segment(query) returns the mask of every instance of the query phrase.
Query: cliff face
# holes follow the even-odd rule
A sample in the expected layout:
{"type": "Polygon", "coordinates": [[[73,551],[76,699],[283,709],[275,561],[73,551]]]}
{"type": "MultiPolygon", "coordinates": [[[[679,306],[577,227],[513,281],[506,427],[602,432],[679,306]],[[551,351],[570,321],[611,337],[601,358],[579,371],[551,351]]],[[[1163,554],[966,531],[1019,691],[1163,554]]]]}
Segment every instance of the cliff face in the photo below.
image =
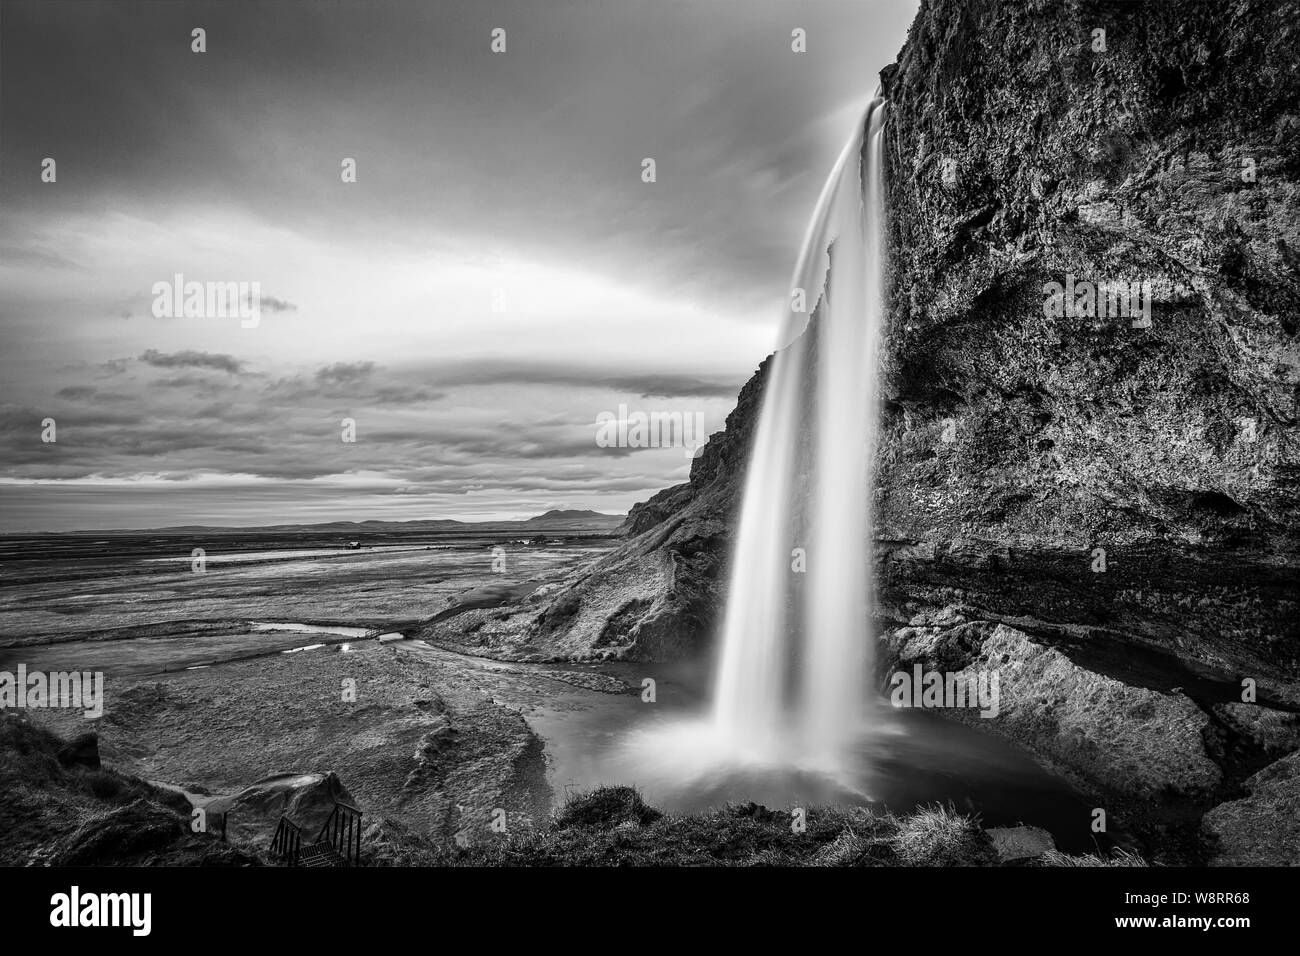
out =
{"type": "MultiPolygon", "coordinates": [[[[1064,771],[1128,804],[1211,803],[1246,791],[1244,780],[1290,747],[1290,711],[1300,708],[1300,533],[1300,1],[1092,2],[1061,0],[925,0],[898,60],[881,74],[888,117],[890,304],[881,387],[885,422],[875,486],[884,670],[913,662],[956,670],[984,661],[995,644],[1056,675],[1045,699],[1078,714],[1068,729],[1048,706],[1013,712],[1000,729],[1064,771]],[[1103,686],[1107,700],[1134,700],[1155,734],[1177,725],[1187,765],[1203,770],[1175,785],[1099,768],[1109,720],[1080,718],[1103,686]],[[1261,721],[1235,713],[1246,678],[1269,709],[1261,721]]],[[[632,509],[627,544],[500,631],[502,650],[652,659],[708,646],[724,599],[726,548],[767,365],[746,385],[737,408],[695,463],[690,480],[632,509]]]]}
{"type": "Polygon", "coordinates": [[[1076,547],[1156,540],[1292,549],[1300,497],[1297,415],[1300,410],[1300,194],[1300,80],[1296,4],[1275,2],[1042,4],[933,0],[917,21],[899,62],[882,75],[897,120],[891,125],[891,219],[896,273],[886,390],[890,439],[884,450],[885,515],[899,536],[925,538],[974,534],[999,540],[1060,543],[1076,547]],[[1149,328],[1119,315],[1047,317],[1043,287],[1068,277],[1108,286],[1137,282],[1151,289],[1149,328]]]}
{"type": "Polygon", "coordinates": [[[969,538],[995,543],[994,560],[1014,578],[1037,577],[1024,552],[1046,549],[1053,595],[1064,619],[1109,628],[1192,659],[1243,671],[1300,675],[1294,618],[1300,381],[1300,192],[1300,78],[1295,3],[959,3],[937,0],[926,5],[897,64],[882,76],[893,108],[891,189],[895,282],[885,394],[888,408],[879,492],[883,528],[891,538],[930,542],[969,538]],[[1071,278],[1106,288],[1150,289],[1150,313],[1139,318],[1075,309],[1075,315],[1053,315],[1044,287],[1071,278]],[[1106,551],[1106,574],[1079,574],[1093,569],[1095,548],[1106,551]]]}

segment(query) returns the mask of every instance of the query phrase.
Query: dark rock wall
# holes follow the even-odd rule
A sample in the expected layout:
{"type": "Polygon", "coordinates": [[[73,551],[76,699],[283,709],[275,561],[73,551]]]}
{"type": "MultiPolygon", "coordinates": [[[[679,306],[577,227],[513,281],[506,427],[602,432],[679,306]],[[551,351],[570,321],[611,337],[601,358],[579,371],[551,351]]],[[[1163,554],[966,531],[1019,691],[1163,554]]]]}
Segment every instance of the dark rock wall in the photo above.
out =
{"type": "MultiPolygon", "coordinates": [[[[882,76],[892,109],[889,144],[894,277],[884,390],[886,414],[877,492],[882,536],[938,549],[905,549],[885,574],[896,600],[930,602],[941,583],[988,615],[1082,625],[1097,637],[1143,644],[1236,677],[1300,679],[1300,644],[1295,623],[1300,365],[1300,6],[1292,2],[1037,2],[926,0],[900,57],[882,76]],[[1151,292],[1150,324],[1113,314],[1048,316],[1044,286],[1070,277],[1099,284],[1146,283],[1151,292]]],[[[1293,688],[1271,688],[1295,704],[1293,688]]]]}
{"type": "Polygon", "coordinates": [[[898,63],[883,73],[890,104],[891,208],[895,277],[887,382],[889,439],[883,452],[886,515],[898,532],[917,537],[979,535],[1075,544],[1150,538],[1294,543],[1300,472],[1296,451],[1300,364],[1296,335],[1300,317],[1300,36],[1300,7],[1293,3],[1046,3],[928,0],[898,63]],[[1149,329],[1116,317],[1045,318],[1043,283],[1145,279],[1154,299],[1149,329]],[[955,420],[955,441],[941,441],[944,418],[955,420]],[[1096,29],[1105,29],[1105,51],[1092,50],[1096,29]]]}

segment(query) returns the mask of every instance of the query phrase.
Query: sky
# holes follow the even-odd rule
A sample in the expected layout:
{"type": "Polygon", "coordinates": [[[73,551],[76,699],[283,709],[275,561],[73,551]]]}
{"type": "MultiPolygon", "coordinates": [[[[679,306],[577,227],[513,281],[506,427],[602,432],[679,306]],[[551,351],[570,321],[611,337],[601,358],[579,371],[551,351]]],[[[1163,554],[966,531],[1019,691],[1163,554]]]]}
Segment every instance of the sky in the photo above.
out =
{"type": "Polygon", "coordinates": [[[692,449],[600,442],[598,421],[667,413],[718,432],[741,386],[774,345],[800,240],[827,172],[903,42],[919,0],[568,0],[391,2],[18,0],[0,6],[0,532],[387,519],[501,520],[566,507],[617,513],[688,476],[692,449]],[[183,282],[244,283],[246,306],[258,292],[259,316],[170,314],[155,301],[179,273],[183,282]],[[806,52],[793,52],[793,30],[804,30],[806,52]],[[205,51],[194,52],[193,29],[204,30],[205,51]]]}

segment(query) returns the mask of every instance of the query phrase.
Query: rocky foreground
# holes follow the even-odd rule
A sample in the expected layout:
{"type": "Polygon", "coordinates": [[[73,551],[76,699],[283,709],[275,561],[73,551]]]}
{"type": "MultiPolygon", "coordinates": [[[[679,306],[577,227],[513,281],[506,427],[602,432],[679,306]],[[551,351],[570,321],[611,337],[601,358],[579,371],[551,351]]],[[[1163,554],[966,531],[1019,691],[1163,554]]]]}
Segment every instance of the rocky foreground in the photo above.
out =
{"type": "MultiPolygon", "coordinates": [[[[94,723],[103,760],[136,777],[166,783],[219,816],[233,797],[256,783],[286,775],[338,773],[370,821],[381,819],[439,839],[465,839],[488,828],[494,810],[504,809],[514,821],[544,820],[551,802],[540,741],[519,713],[494,701],[492,682],[448,657],[433,659],[406,644],[363,641],[346,652],[334,648],[266,656],[253,660],[167,674],[165,678],[115,681],[106,701],[104,717],[94,723]]],[[[50,709],[39,716],[43,724],[70,737],[85,731],[87,722],[75,713],[50,709]]],[[[233,811],[231,823],[241,827],[248,821],[233,811]]]]}
{"type": "MultiPolygon", "coordinates": [[[[859,866],[1142,865],[1142,859],[1121,851],[1108,855],[1069,856],[1056,851],[1046,830],[1028,827],[982,830],[976,820],[938,806],[903,817],[865,809],[812,808],[798,815],[751,804],[732,806],[704,815],[667,815],[645,804],[632,787],[608,787],[570,797],[555,814],[466,842],[440,837],[379,813],[366,828],[360,845],[362,866],[748,865],[859,866]]],[[[191,798],[102,766],[94,733],[66,741],[14,713],[0,716],[0,822],[11,837],[0,845],[0,865],[165,865],[254,866],[275,864],[266,847],[281,813],[287,810],[310,828],[326,820],[335,800],[357,800],[333,773],[280,774],[260,780],[218,804],[191,798]],[[195,808],[206,805],[209,811],[197,827],[195,808]],[[229,826],[221,826],[221,814],[229,814],[229,826]]]]}
{"type": "MultiPolygon", "coordinates": [[[[899,665],[954,671],[998,667],[1006,677],[1003,715],[976,724],[1017,743],[1071,779],[1173,862],[1300,863],[1300,757],[1300,343],[1300,4],[1290,0],[1055,4],[1013,0],[925,0],[896,63],[886,69],[892,275],[881,392],[884,421],[875,491],[881,681],[899,665]],[[1068,314],[1052,308],[1046,290],[1078,281],[1103,291],[1068,314]],[[1103,293],[1120,285],[1139,290],[1143,315],[1114,314],[1103,293]]],[[[706,650],[725,602],[725,561],[770,359],[743,388],[735,410],[693,463],[689,482],[661,492],[629,513],[624,546],[514,607],[456,615],[425,628],[425,637],[509,659],[670,659],[706,650]]]]}

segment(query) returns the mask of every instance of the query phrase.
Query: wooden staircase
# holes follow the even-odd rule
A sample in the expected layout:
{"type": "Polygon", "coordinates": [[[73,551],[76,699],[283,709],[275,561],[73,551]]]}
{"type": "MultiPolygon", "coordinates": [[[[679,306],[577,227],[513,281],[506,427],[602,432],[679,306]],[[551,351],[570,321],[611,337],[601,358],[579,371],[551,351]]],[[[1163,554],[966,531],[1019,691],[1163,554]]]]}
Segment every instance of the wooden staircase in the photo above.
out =
{"type": "Polygon", "coordinates": [[[346,859],[328,842],[318,842],[301,848],[298,853],[296,865],[304,867],[343,867],[349,865],[346,859]]]}
{"type": "Polygon", "coordinates": [[[362,810],[341,801],[336,803],[330,815],[320,829],[314,841],[305,842],[303,828],[286,813],[282,815],[271,843],[271,855],[288,866],[321,867],[346,867],[359,865],[362,810]]]}

